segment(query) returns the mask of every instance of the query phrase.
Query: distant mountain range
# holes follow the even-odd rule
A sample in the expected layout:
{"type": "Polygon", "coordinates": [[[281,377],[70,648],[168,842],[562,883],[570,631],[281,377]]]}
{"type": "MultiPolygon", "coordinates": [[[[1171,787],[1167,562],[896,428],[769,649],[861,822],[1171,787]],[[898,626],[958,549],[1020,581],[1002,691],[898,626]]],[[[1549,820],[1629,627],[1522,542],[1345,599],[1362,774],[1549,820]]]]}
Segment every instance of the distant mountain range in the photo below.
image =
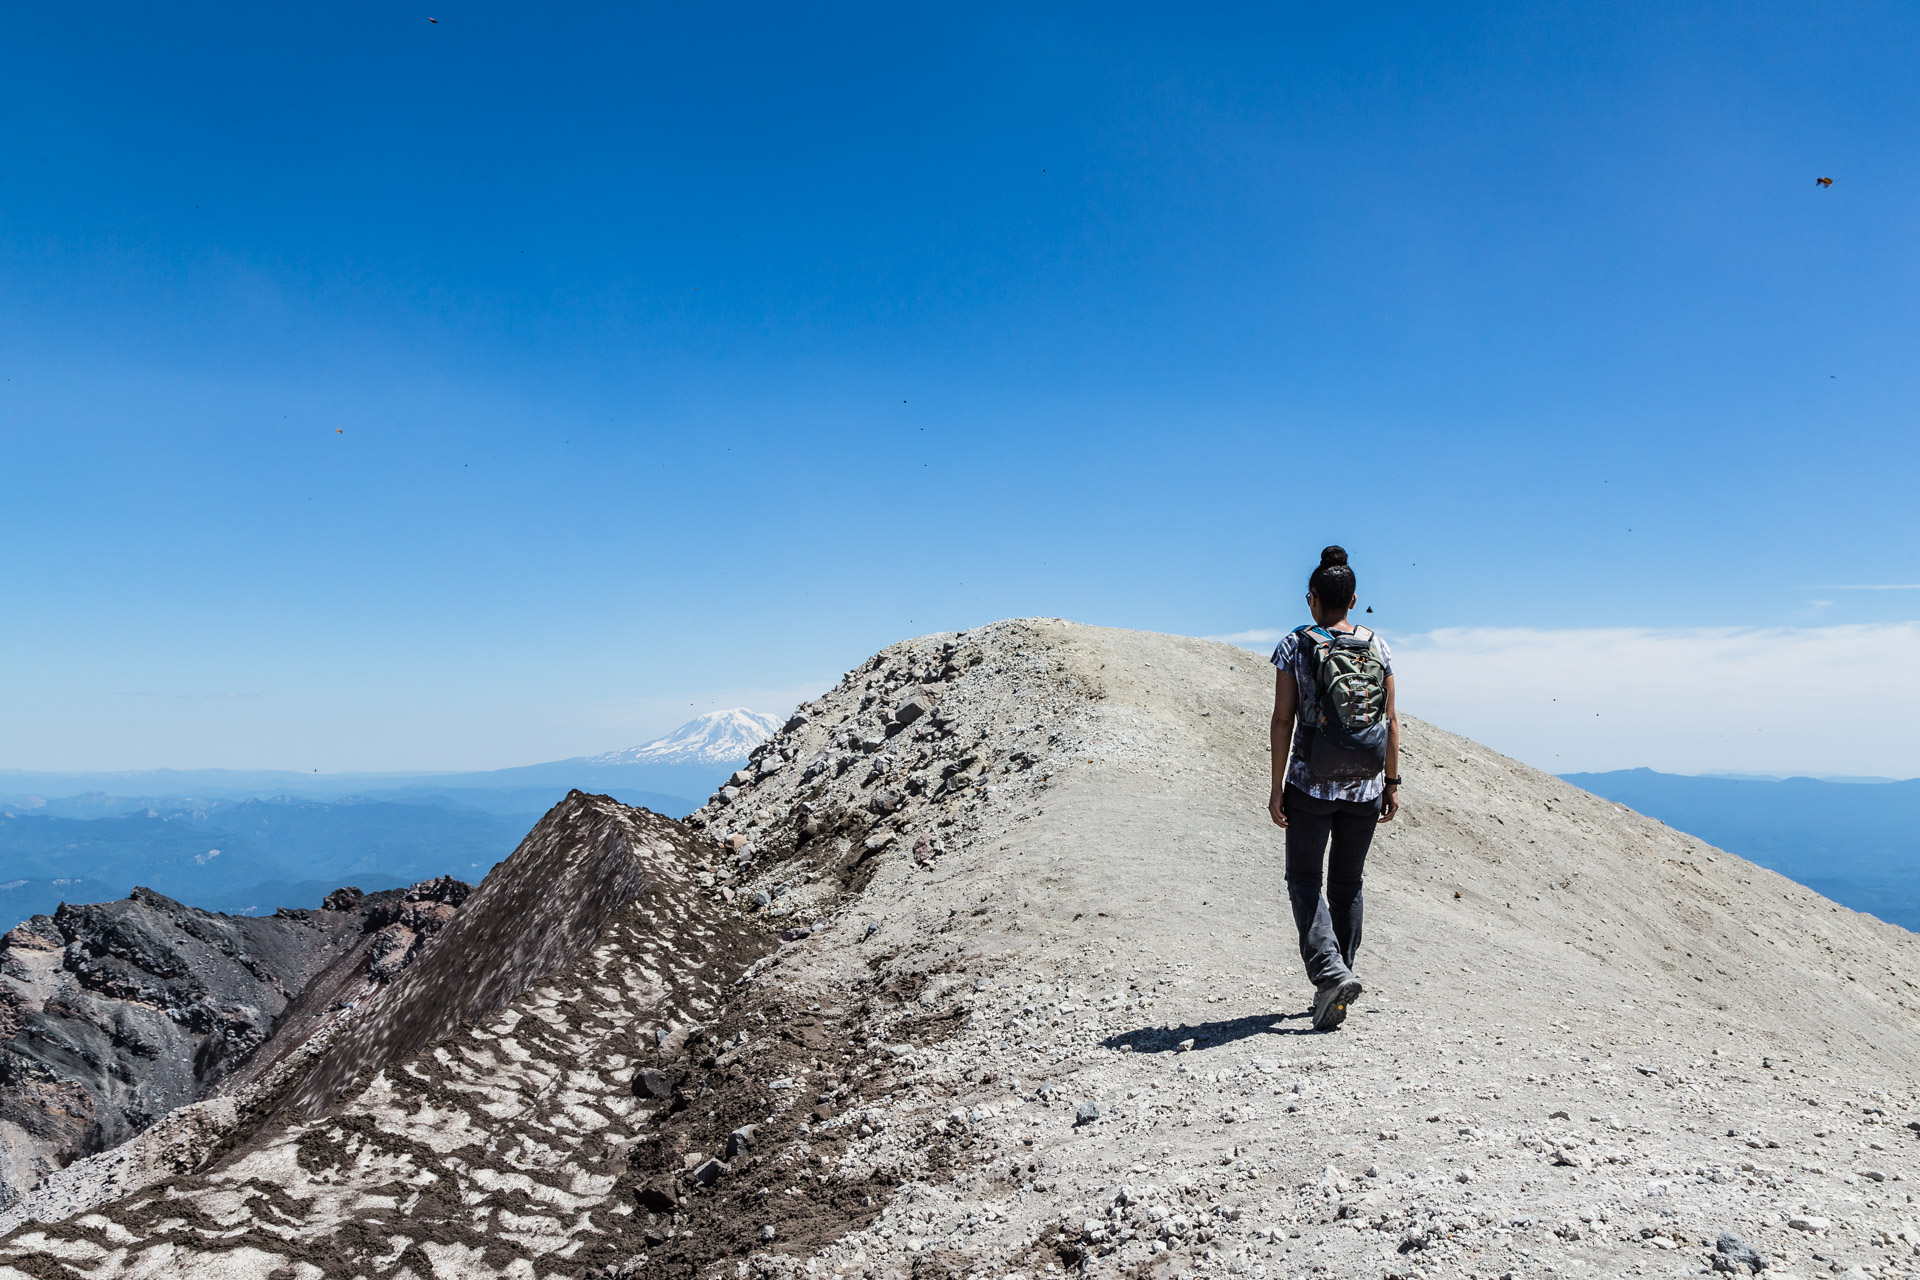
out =
{"type": "MultiPolygon", "coordinates": [[[[658,739],[624,750],[500,770],[453,773],[304,774],[286,771],[174,770],[104,773],[0,773],[0,928],[63,902],[117,899],[141,884],[203,909],[253,915],[282,906],[307,906],[345,882],[373,892],[445,873],[474,882],[509,852],[538,817],[574,787],[676,817],[692,811],[784,723],[774,715],[738,708],[704,714],[658,739]]],[[[1690,776],[1639,770],[1566,775],[1566,780],[1768,867],[1855,908],[1920,931],[1920,780],[1690,776]]]]}
{"type": "Polygon", "coordinates": [[[773,715],[739,708],[705,714],[648,743],[619,751],[488,771],[441,773],[314,773],[222,769],[63,773],[0,772],[0,810],[28,811],[55,804],[64,817],[114,816],[165,802],[291,797],[325,800],[380,798],[518,814],[542,813],[572,788],[600,792],[674,816],[690,811],[745,761],[752,749],[778,729],[782,721],[773,715]]]}
{"type": "Polygon", "coordinates": [[[1766,778],[1678,775],[1636,770],[1564,775],[1568,782],[1662,820],[1669,825],[1781,873],[1845,905],[1920,931],[1920,779],[1899,781],[1858,778],[1766,778]]]}
{"type": "Polygon", "coordinates": [[[144,885],[187,904],[238,914],[269,913],[279,906],[315,906],[326,893],[346,883],[371,891],[402,886],[443,873],[476,882],[492,864],[509,853],[531,824],[526,817],[416,804],[249,799],[155,809],[98,818],[67,818],[9,811],[0,815],[0,901],[12,914],[0,927],[63,902],[109,900],[144,885]]]}
{"type": "Polygon", "coordinates": [[[678,818],[698,806],[783,722],[770,714],[734,708],[701,716],[659,739],[623,751],[484,772],[308,774],[283,771],[169,770],[105,773],[0,773],[0,932],[27,915],[51,911],[59,903],[118,899],[140,884],[202,909],[254,915],[283,906],[313,906],[330,889],[350,883],[368,891],[397,887],[444,873],[473,882],[509,853],[537,819],[575,787],[678,818]]]}

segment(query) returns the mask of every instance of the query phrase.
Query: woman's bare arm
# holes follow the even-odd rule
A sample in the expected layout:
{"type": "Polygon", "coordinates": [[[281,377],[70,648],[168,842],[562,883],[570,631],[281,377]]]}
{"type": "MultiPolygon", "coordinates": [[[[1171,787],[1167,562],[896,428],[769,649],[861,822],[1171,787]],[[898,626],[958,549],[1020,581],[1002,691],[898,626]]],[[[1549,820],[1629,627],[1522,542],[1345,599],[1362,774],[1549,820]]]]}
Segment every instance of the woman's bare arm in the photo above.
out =
{"type": "MultiPolygon", "coordinates": [[[[1400,735],[1395,698],[1395,683],[1393,675],[1388,675],[1385,682],[1388,729],[1385,769],[1385,777],[1390,778],[1399,778],[1399,743],[1400,735]]],[[[1388,783],[1383,792],[1380,821],[1391,821],[1398,810],[1398,786],[1388,783]]]]}
{"type": "Polygon", "coordinates": [[[1273,712],[1270,725],[1271,777],[1272,781],[1268,811],[1274,823],[1284,829],[1288,824],[1283,807],[1284,791],[1291,746],[1291,740],[1298,699],[1298,690],[1292,673],[1285,668],[1277,669],[1273,712]]]}

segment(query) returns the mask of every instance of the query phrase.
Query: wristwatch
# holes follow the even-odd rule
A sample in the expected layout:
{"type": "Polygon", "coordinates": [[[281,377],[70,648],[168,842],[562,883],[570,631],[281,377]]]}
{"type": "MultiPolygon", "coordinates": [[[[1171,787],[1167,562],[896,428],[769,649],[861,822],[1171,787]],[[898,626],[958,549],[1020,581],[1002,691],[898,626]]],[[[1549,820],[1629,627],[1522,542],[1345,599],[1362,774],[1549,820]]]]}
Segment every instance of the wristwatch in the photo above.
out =
{"type": "Polygon", "coordinates": [[[1388,777],[1384,779],[1384,784],[1390,786],[1400,786],[1402,783],[1402,779],[1398,777],[1388,777]]]}

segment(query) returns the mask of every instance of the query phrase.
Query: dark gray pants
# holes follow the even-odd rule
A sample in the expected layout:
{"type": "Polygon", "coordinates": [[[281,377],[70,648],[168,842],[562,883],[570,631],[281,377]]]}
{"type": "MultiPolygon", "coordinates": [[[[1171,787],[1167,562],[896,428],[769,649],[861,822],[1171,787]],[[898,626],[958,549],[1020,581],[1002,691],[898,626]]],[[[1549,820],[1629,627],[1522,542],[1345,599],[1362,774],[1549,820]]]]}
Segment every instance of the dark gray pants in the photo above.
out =
{"type": "Polygon", "coordinates": [[[1322,801],[1289,784],[1282,799],[1286,818],[1286,879],[1306,972],[1317,988],[1351,977],[1355,954],[1361,941],[1363,910],[1362,880],[1365,860],[1378,820],[1378,802],[1322,801]]]}

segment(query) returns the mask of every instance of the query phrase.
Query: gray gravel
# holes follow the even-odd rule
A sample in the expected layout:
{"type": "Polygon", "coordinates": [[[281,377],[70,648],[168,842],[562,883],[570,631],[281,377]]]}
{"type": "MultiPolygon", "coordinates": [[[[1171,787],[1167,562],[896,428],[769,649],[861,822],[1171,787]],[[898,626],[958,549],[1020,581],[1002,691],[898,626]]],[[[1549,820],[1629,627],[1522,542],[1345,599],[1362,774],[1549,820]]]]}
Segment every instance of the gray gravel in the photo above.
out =
{"type": "MultiPolygon", "coordinates": [[[[1227,1274],[1265,1277],[1618,1276],[1698,1274],[1760,1255],[1770,1276],[1910,1274],[1917,1259],[1910,1177],[1916,1132],[1915,938],[1652,821],[1412,718],[1406,724],[1404,817],[1376,841],[1360,973],[1368,988],[1341,1031],[1314,1035],[1281,876],[1281,836],[1264,815],[1271,672],[1256,656],[1210,642],[1028,619],[894,646],[793,717],[750,772],[690,819],[698,892],[772,949],[725,990],[807,1012],[822,1047],[781,1061],[751,1153],[877,1213],[832,1240],[808,1238],[769,1196],[741,1254],[712,1250],[700,1275],[1006,1276],[1227,1274]]],[[[520,1264],[462,1254],[463,1275],[573,1276],[569,1254],[625,1208],[560,1164],[535,1171],[566,1209],[499,1239],[520,1264]]],[[[465,1157],[445,1131],[486,1119],[421,1106],[401,1071],[353,1105],[414,1142],[440,1177],[465,1157]]],[[[556,1037],[613,991],[642,935],[614,931],[594,952],[603,985],[522,998],[499,1021],[543,1019],[556,1037]]],[[[376,1183],[345,1170],[290,1197],[247,1238],[332,1229],[376,1183]]],[[[648,1117],[595,1099],[633,1096],[631,1064],[617,1072],[570,1071],[569,1115],[598,1107],[599,1142],[641,1141],[648,1117]]],[[[97,1241],[46,1237],[92,1275],[133,1275],[158,1246],[115,1241],[104,1225],[97,1241]]],[[[200,1184],[221,1213],[252,1214],[241,1179],[293,1178],[268,1147],[200,1184]]],[[[174,1234],[171,1275],[248,1275],[218,1240],[188,1251],[174,1234]]],[[[475,1080],[528,1136],[549,1096],[475,1080]]],[[[30,1226],[0,1244],[0,1276],[35,1246],[30,1226]]],[[[753,1046],[780,1043],[778,1026],[756,1027],[753,1046]]],[[[612,1273],[646,1274],[638,1252],[612,1273]]]]}

